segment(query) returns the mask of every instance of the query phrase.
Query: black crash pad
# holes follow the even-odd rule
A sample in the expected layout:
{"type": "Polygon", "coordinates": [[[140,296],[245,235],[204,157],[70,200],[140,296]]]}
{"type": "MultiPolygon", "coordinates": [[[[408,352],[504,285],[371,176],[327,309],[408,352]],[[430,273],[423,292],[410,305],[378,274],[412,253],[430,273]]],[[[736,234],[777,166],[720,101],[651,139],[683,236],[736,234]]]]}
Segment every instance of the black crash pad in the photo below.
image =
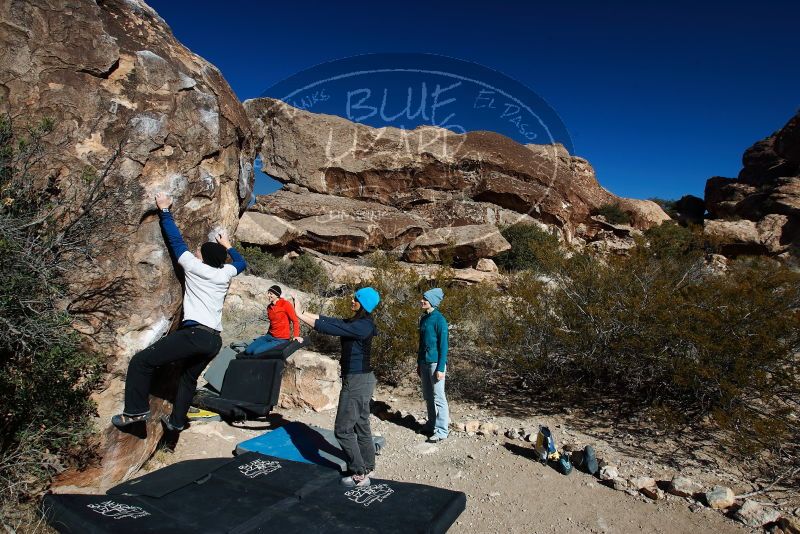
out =
{"type": "Polygon", "coordinates": [[[446,532],[466,506],[466,497],[463,493],[429,486],[375,479],[368,488],[347,488],[339,484],[339,475],[333,470],[313,464],[294,462],[256,453],[246,453],[235,458],[180,462],[112,488],[107,495],[46,495],[41,509],[48,523],[61,533],[96,533],[135,534],[163,532],[178,533],[332,533],[437,533],[446,532]]]}
{"type": "Polygon", "coordinates": [[[230,360],[219,394],[206,388],[196,392],[192,402],[194,406],[218,413],[226,420],[244,420],[266,416],[278,402],[280,392],[284,362],[280,359],[263,360],[257,359],[237,360],[230,360]]]}

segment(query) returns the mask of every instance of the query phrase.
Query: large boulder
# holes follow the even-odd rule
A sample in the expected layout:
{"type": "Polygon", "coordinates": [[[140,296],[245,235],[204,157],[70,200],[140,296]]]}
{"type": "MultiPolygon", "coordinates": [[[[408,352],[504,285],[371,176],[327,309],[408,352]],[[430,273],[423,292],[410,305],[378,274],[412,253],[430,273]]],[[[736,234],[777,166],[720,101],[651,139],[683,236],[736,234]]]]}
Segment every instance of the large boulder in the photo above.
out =
{"type": "MultiPolygon", "coordinates": [[[[647,228],[669,218],[655,203],[618,198],[600,186],[587,160],[570,155],[562,145],[522,145],[498,133],[479,131],[458,134],[443,128],[423,126],[410,131],[392,127],[374,128],[335,116],[308,112],[267,97],[246,101],[244,105],[259,138],[264,139],[259,150],[265,172],[284,183],[316,193],[369,201],[405,209],[424,204],[451,200],[483,202],[557,226],[567,236],[596,209],[605,204],[617,204],[630,215],[638,228],[647,228]]],[[[448,225],[491,223],[487,220],[479,221],[475,218],[487,216],[474,213],[465,217],[456,214],[451,222],[434,212],[429,218],[448,225]]]]}
{"type": "MultiPolygon", "coordinates": [[[[258,197],[248,214],[259,215],[267,214],[289,220],[296,233],[290,239],[294,244],[333,254],[359,254],[378,249],[390,250],[409,242],[431,227],[422,218],[412,213],[406,213],[394,207],[372,202],[305,191],[281,190],[273,194],[258,197]]],[[[249,235],[240,237],[245,242],[252,242],[249,235]]]]}
{"type": "MultiPolygon", "coordinates": [[[[157,417],[170,407],[167,401],[155,397],[151,405],[153,419],[143,440],[107,427],[110,415],[122,409],[122,382],[130,356],[165,334],[178,321],[183,293],[159,229],[153,197],[158,190],[172,194],[176,220],[191,248],[207,240],[210,232],[224,229],[232,234],[252,192],[254,148],[250,124],[241,104],[216,68],[181,45],[162,18],[142,1],[73,2],[65,0],[11,0],[0,3],[0,112],[17,118],[16,125],[21,128],[49,116],[56,128],[45,140],[44,155],[32,171],[38,179],[52,177],[51,188],[79,201],[99,191],[103,193],[103,239],[91,260],[70,271],[68,305],[76,319],[76,326],[93,346],[109,356],[105,386],[97,397],[101,435],[100,464],[79,474],[69,473],[60,478],[62,484],[103,489],[135,473],[156,447],[162,433],[157,417]],[[84,179],[95,174],[98,181],[84,179]]],[[[160,395],[169,398],[169,389],[160,395]]]]}
{"type": "Polygon", "coordinates": [[[267,246],[284,246],[305,232],[295,225],[276,216],[249,210],[243,214],[236,231],[236,237],[239,242],[267,246]]]}
{"type": "MultiPolygon", "coordinates": [[[[362,258],[343,257],[325,254],[309,249],[302,250],[311,255],[325,270],[332,283],[339,284],[368,283],[375,273],[376,268],[371,266],[362,258]]],[[[490,259],[480,259],[475,268],[448,268],[448,275],[453,281],[466,284],[485,283],[495,285],[505,285],[507,281],[505,276],[499,273],[496,265],[490,259]]],[[[421,264],[398,261],[397,265],[401,268],[414,271],[419,277],[428,280],[435,280],[441,276],[441,267],[434,264],[421,264]]]]}
{"type": "Polygon", "coordinates": [[[324,355],[307,350],[300,349],[287,359],[282,381],[279,405],[283,408],[306,408],[316,411],[324,411],[336,407],[341,389],[340,368],[338,361],[324,355]]]}
{"type": "Polygon", "coordinates": [[[432,263],[442,261],[446,255],[451,257],[454,262],[458,264],[470,263],[482,258],[490,258],[512,247],[496,227],[492,225],[466,225],[462,226],[436,228],[425,233],[408,244],[404,253],[404,259],[417,263],[432,263]]]}
{"type": "MultiPolygon", "coordinates": [[[[746,150],[743,156],[743,167],[737,178],[713,177],[707,181],[705,191],[705,205],[711,217],[730,220],[745,219],[756,223],[760,234],[770,234],[771,238],[760,236],[761,253],[780,254],[789,251],[796,255],[800,249],[800,111],[784,125],[784,127],[746,150]]],[[[752,249],[749,241],[741,241],[739,248],[752,249]]],[[[752,229],[747,237],[752,239],[752,229]]]]}

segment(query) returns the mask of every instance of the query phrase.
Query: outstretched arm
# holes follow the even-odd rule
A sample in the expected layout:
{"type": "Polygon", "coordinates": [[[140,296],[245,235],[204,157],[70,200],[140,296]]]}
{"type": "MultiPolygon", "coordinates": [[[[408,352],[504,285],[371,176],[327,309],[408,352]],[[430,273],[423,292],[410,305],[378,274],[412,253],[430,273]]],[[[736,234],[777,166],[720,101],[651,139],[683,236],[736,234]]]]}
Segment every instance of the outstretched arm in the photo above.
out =
{"type": "Polygon", "coordinates": [[[172,203],[172,199],[163,192],[159,192],[156,196],[156,204],[159,209],[159,217],[161,226],[166,236],[166,242],[170,251],[177,260],[181,255],[188,250],[188,246],[186,245],[169,209],[172,203]]]}

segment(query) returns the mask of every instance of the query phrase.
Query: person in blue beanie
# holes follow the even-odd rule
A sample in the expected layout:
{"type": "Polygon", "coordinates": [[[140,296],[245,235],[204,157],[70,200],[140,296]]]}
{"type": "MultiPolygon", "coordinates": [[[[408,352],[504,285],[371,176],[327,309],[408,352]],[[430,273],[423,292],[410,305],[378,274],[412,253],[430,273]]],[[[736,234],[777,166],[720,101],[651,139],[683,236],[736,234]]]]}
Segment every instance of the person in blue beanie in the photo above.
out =
{"type": "Polygon", "coordinates": [[[429,435],[428,443],[436,443],[447,438],[449,433],[449,408],[445,393],[445,382],[448,346],[448,323],[438,308],[444,297],[443,289],[433,288],[423,294],[420,304],[424,312],[419,323],[419,339],[417,372],[420,377],[424,400],[426,401],[428,417],[426,425],[422,431],[429,435]]]}
{"type": "Polygon", "coordinates": [[[343,485],[351,487],[370,486],[370,478],[375,468],[375,451],[369,419],[370,415],[370,403],[376,384],[376,379],[370,363],[372,340],[377,331],[371,314],[380,301],[380,294],[370,286],[356,290],[353,296],[351,305],[354,316],[345,320],[297,310],[297,317],[320,333],[341,337],[341,367],[342,385],[334,427],[334,434],[346,457],[347,471],[341,480],[343,485]]]}

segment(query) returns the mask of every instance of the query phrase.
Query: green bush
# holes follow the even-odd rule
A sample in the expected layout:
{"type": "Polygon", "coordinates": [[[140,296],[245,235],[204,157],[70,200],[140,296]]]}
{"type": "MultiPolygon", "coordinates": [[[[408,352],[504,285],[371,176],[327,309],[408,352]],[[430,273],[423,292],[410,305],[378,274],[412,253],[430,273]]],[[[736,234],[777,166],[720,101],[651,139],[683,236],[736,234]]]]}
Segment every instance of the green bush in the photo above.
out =
{"type": "Polygon", "coordinates": [[[699,257],[704,251],[705,246],[702,228],[693,226],[685,227],[671,221],[667,221],[658,226],[654,226],[644,231],[644,237],[645,243],[639,243],[640,247],[633,253],[648,253],[660,258],[678,257],[682,258],[686,256],[699,257]]]}
{"type": "Polygon", "coordinates": [[[324,268],[315,261],[311,255],[303,254],[289,262],[281,262],[280,266],[276,275],[277,280],[290,286],[308,292],[317,294],[323,293],[330,283],[329,278],[324,268]]]}
{"type": "Polygon", "coordinates": [[[309,254],[302,254],[293,260],[286,261],[271,254],[256,246],[245,246],[241,251],[248,265],[247,272],[253,275],[272,279],[297,289],[313,293],[324,293],[331,282],[325,270],[309,254]]]}
{"type": "Polygon", "coordinates": [[[507,271],[516,271],[529,269],[546,272],[556,268],[563,259],[563,254],[560,249],[558,238],[537,226],[522,224],[518,224],[501,229],[501,233],[511,246],[511,249],[496,256],[494,260],[498,266],[507,271]]]}
{"type": "MultiPolygon", "coordinates": [[[[18,513],[17,506],[44,490],[53,474],[67,466],[81,463],[86,457],[85,440],[92,431],[92,418],[95,408],[89,397],[98,380],[101,362],[99,356],[82,350],[79,338],[71,326],[71,319],[63,308],[64,292],[63,273],[76,268],[89,249],[91,237],[103,237],[92,232],[97,221],[88,208],[101,201],[101,197],[83,198],[81,202],[53,196],[41,186],[48,183],[37,164],[47,158],[45,138],[53,131],[53,122],[47,119],[16,134],[9,118],[0,118],[0,270],[0,372],[0,488],[12,513],[18,513]]],[[[91,176],[90,171],[84,170],[81,176],[91,176]]]]}
{"type": "Polygon", "coordinates": [[[242,254],[247,263],[247,273],[252,275],[266,278],[275,279],[280,268],[282,260],[257,246],[242,246],[242,254]]]}
{"type": "Polygon", "coordinates": [[[592,211],[592,215],[599,215],[604,217],[606,221],[612,224],[623,224],[627,225],[631,224],[631,218],[629,214],[621,209],[618,204],[611,203],[607,203],[592,211]]]}

